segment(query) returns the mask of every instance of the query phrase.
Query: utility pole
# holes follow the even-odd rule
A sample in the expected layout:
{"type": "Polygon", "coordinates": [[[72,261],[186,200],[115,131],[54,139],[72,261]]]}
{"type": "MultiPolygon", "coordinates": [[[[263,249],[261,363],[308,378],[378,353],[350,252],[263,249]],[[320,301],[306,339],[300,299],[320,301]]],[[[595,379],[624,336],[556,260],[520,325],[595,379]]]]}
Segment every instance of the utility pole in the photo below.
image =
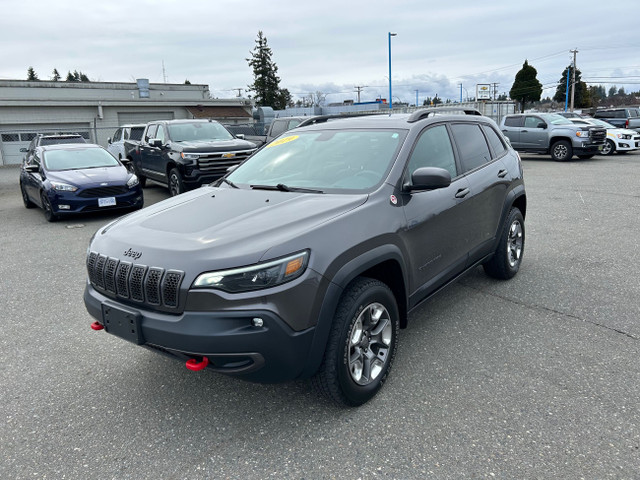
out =
{"type": "Polygon", "coordinates": [[[238,93],[237,97],[241,97],[241,91],[244,89],[240,88],[234,88],[231,90],[237,90],[238,92],[238,93]]]}
{"type": "Polygon", "coordinates": [[[573,55],[572,81],[571,84],[571,96],[570,111],[573,112],[574,110],[574,103],[575,89],[576,67],[576,55],[578,52],[577,47],[576,49],[569,51],[574,54],[573,55]]]}
{"type": "Polygon", "coordinates": [[[166,71],[165,69],[164,60],[162,60],[162,65],[163,83],[165,83],[166,85],[167,81],[166,71]]]}
{"type": "Polygon", "coordinates": [[[497,91],[499,83],[492,83],[493,91],[493,100],[495,101],[497,97],[497,91]]]}
{"type": "Polygon", "coordinates": [[[368,86],[355,86],[354,88],[356,89],[357,95],[357,103],[360,103],[360,93],[363,89],[367,87],[368,86]]]}
{"type": "Polygon", "coordinates": [[[415,92],[416,94],[416,107],[418,107],[419,92],[416,88],[415,92]]]}

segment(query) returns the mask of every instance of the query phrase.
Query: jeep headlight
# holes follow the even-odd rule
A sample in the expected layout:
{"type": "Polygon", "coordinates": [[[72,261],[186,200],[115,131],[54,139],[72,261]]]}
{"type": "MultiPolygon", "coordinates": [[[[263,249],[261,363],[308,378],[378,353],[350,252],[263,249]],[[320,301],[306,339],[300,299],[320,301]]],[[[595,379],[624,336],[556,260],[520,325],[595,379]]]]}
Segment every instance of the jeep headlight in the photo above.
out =
{"type": "Polygon", "coordinates": [[[251,266],[221,271],[201,273],[191,285],[195,288],[212,288],[221,290],[231,293],[236,293],[257,290],[276,286],[298,278],[304,273],[308,262],[309,253],[305,251],[287,257],[251,266]]]}
{"type": "Polygon", "coordinates": [[[61,191],[74,192],[78,190],[78,187],[68,184],[59,182],[51,181],[51,187],[57,191],[61,191]]]}
{"type": "Polygon", "coordinates": [[[137,176],[135,174],[131,176],[127,182],[127,186],[130,188],[134,187],[134,186],[138,185],[139,181],[137,176]]]}

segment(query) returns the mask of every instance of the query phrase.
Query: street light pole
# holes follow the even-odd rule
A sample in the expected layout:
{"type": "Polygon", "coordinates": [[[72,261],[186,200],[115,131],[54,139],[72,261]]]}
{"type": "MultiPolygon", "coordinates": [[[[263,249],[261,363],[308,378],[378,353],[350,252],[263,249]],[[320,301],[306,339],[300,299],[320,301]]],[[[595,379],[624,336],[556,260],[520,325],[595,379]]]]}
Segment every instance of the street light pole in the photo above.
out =
{"type": "Polygon", "coordinates": [[[389,68],[389,108],[390,114],[392,111],[392,89],[391,56],[391,37],[397,35],[396,33],[388,32],[388,38],[389,68]]]}

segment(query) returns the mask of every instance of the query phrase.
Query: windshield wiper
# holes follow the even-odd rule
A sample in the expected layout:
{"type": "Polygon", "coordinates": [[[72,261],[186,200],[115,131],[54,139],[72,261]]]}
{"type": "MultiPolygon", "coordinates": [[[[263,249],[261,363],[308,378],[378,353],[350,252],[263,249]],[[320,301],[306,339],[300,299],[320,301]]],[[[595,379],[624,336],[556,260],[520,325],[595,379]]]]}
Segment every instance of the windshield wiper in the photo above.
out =
{"type": "Polygon", "coordinates": [[[233,188],[239,188],[236,184],[226,178],[222,178],[221,181],[226,183],[232,187],[233,188]]]}
{"type": "Polygon", "coordinates": [[[280,183],[276,185],[249,185],[252,189],[275,190],[286,192],[292,192],[315,193],[324,193],[324,191],[317,189],[313,189],[300,187],[296,187],[290,186],[280,183]]]}

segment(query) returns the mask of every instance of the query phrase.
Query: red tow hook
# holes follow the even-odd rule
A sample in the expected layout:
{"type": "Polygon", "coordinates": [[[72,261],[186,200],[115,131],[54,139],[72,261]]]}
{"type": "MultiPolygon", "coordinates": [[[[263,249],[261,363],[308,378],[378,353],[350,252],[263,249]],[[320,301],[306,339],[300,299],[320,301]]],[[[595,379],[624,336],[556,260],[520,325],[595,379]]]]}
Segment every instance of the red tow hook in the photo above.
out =
{"type": "Polygon", "coordinates": [[[91,328],[96,331],[98,331],[104,329],[104,325],[96,321],[91,324],[91,328]]]}
{"type": "Polygon", "coordinates": [[[196,359],[195,358],[189,359],[186,363],[186,368],[192,371],[200,371],[206,368],[209,362],[208,358],[207,357],[203,357],[201,362],[198,363],[196,359]]]}

